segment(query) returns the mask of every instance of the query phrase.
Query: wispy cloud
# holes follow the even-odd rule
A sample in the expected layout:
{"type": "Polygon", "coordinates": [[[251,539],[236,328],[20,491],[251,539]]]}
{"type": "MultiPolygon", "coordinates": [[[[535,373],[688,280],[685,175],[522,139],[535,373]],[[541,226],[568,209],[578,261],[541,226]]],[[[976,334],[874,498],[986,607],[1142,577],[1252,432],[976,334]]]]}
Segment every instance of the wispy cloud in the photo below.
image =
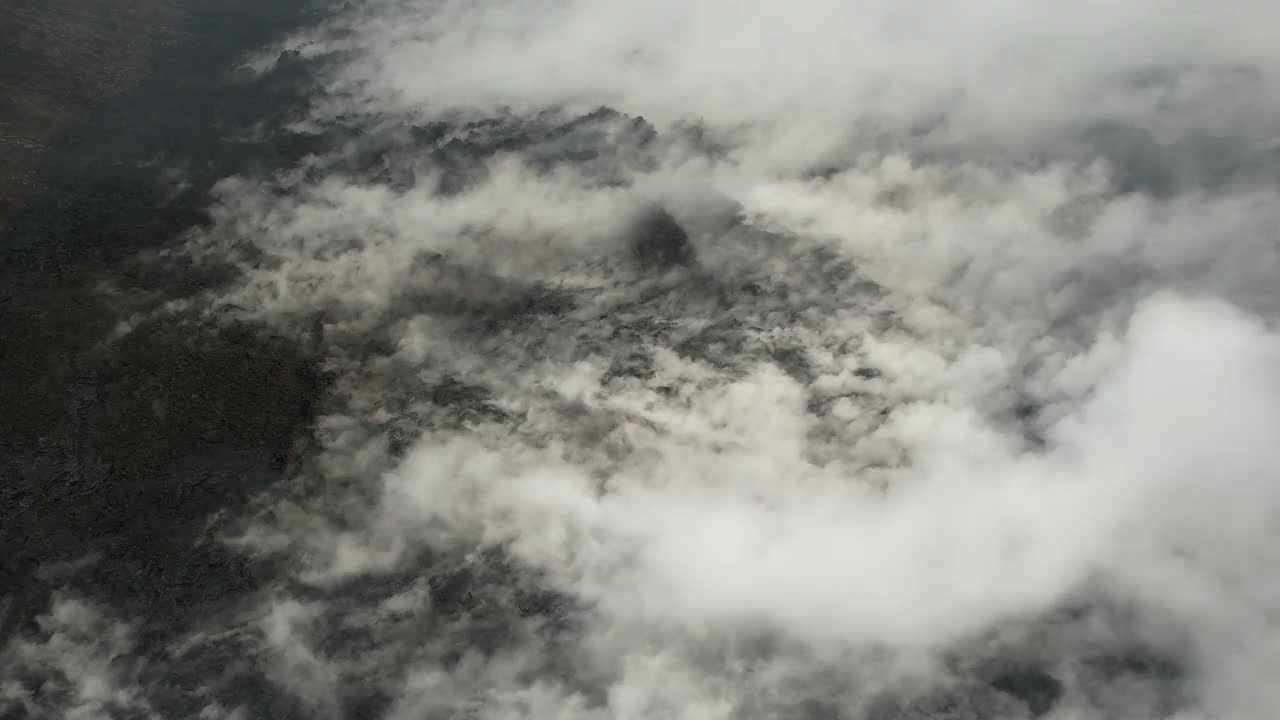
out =
{"type": "Polygon", "coordinates": [[[314,685],[355,684],[375,657],[387,659],[389,718],[468,710],[486,717],[747,717],[787,711],[873,716],[886,695],[924,704],[964,696],[973,716],[1056,711],[1060,717],[1265,717],[1274,705],[1276,591],[1265,570],[1276,561],[1280,340],[1272,326],[1277,300],[1276,110],[1280,60],[1268,35],[1278,13],[1249,0],[1051,3],[801,2],[395,2],[366,1],[283,45],[321,62],[324,84],[295,130],[342,134],[333,150],[270,176],[228,179],[219,188],[213,229],[193,239],[192,253],[239,262],[242,280],[210,305],[299,333],[320,324],[336,384],[297,492],[247,524],[238,546],[285,558],[321,616],[371,617],[429,652],[315,651],[294,600],[280,600],[272,633],[314,685]],[[650,269],[632,262],[636,211],[657,204],[687,231],[691,262],[650,269]],[[458,647],[495,634],[506,638],[483,652],[458,647]],[[405,573],[430,576],[430,589],[405,590],[405,573]]]}

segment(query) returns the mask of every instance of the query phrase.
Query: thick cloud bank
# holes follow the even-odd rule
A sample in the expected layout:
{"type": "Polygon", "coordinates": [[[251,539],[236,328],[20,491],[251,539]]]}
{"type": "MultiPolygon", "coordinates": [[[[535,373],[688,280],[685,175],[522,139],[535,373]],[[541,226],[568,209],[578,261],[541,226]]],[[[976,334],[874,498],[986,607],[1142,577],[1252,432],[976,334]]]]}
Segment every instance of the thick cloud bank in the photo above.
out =
{"type": "MultiPolygon", "coordinates": [[[[1272,37],[1280,12],[1253,0],[1100,2],[902,1],[366,0],[246,62],[252,73],[296,73],[316,86],[310,103],[275,132],[323,147],[296,164],[220,183],[211,226],[191,235],[184,254],[239,270],[233,283],[167,311],[248,321],[314,342],[332,380],[323,416],[286,477],[218,538],[273,572],[271,590],[189,642],[212,653],[231,637],[251,647],[265,681],[304,717],[475,718],[1266,718],[1280,702],[1280,592],[1269,572],[1280,560],[1280,196],[1280,56],[1272,37]]],[[[256,717],[267,707],[233,693],[208,699],[204,717],[256,717]]],[[[27,659],[55,651],[58,635],[18,650],[27,659]]]]}

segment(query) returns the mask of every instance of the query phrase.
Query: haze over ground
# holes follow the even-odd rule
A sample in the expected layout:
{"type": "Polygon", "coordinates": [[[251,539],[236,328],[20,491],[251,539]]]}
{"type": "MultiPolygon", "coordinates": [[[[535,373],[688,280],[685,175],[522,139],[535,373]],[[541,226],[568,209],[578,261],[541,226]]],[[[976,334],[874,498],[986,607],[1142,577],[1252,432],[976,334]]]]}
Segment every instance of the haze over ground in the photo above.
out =
{"type": "MultiPolygon", "coordinates": [[[[276,149],[211,186],[206,221],[134,258],[146,272],[205,272],[216,278],[180,294],[119,293],[130,312],[102,341],[108,349],[155,325],[199,339],[236,330],[301,349],[314,397],[279,467],[208,455],[218,438],[167,467],[159,498],[205,464],[268,468],[237,503],[203,514],[190,542],[236,556],[250,580],[158,636],[144,607],[120,608],[81,583],[52,591],[47,615],[9,642],[3,700],[24,712],[220,717],[893,718],[1265,718],[1276,704],[1277,520],[1280,516],[1280,336],[1276,335],[1280,55],[1271,39],[1276,12],[1249,0],[1050,3],[803,0],[795,3],[365,0],[245,57],[238,82],[292,89],[261,121],[239,125],[223,141],[276,149]],[[53,667],[67,693],[42,696],[24,676],[53,667]]],[[[179,399],[156,411],[167,419],[193,415],[179,399]]],[[[110,557],[85,561],[110,575],[110,557]]]]}

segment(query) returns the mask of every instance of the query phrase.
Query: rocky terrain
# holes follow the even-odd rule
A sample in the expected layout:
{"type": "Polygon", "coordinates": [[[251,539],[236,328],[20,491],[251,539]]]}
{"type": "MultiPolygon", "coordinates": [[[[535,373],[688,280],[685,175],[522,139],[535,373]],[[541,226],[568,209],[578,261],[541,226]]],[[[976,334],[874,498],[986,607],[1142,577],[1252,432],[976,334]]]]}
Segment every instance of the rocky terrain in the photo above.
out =
{"type": "MultiPolygon", "coordinates": [[[[911,720],[998,718],[1254,718],[1272,708],[1274,590],[1258,570],[1275,558],[1274,432],[1280,425],[1275,138],[1266,118],[1272,69],[1242,35],[1221,49],[1217,35],[1084,61],[1094,25],[1070,14],[984,27],[982,50],[958,43],[950,27],[988,15],[934,18],[916,3],[908,33],[894,5],[809,2],[793,12],[744,2],[727,25],[714,3],[664,4],[680,33],[655,33],[638,5],[371,2],[324,5],[191,2],[113,8],[10,2],[17,23],[0,32],[4,140],[31,150],[9,166],[0,309],[0,718],[402,719],[439,718],[759,718],[911,720]],[[1030,48],[1075,58],[1079,68],[1021,77],[1030,48]],[[875,52],[902,60],[886,86],[875,52]],[[972,66],[936,59],[941,37],[972,66]],[[989,86],[1018,101],[993,114],[989,86]],[[1028,31],[1054,20],[1062,36],[1028,31]]],[[[1160,17],[1182,39],[1201,17],[1179,6],[1162,15],[1106,15],[1100,25],[1129,38],[1160,17]]]]}
{"type": "MultiPolygon", "coordinates": [[[[0,497],[1,634],[6,642],[32,626],[65,581],[122,607],[155,609],[174,623],[202,604],[252,586],[241,564],[214,547],[195,547],[210,514],[232,507],[278,476],[306,427],[322,381],[306,348],[247,330],[203,334],[144,320],[123,344],[109,341],[135,314],[220,281],[207,272],[149,276],[134,261],[140,251],[173,243],[184,230],[203,221],[202,199],[212,179],[244,163],[247,152],[219,152],[224,125],[251,123],[269,111],[264,103],[277,89],[236,86],[228,80],[237,56],[298,20],[298,8],[240,3],[42,3],[6,2],[0,34],[4,175],[0,180],[4,268],[0,282],[0,497]],[[166,409],[201,407],[199,418],[166,409]]],[[[4,717],[26,715],[6,699],[4,717]]]]}

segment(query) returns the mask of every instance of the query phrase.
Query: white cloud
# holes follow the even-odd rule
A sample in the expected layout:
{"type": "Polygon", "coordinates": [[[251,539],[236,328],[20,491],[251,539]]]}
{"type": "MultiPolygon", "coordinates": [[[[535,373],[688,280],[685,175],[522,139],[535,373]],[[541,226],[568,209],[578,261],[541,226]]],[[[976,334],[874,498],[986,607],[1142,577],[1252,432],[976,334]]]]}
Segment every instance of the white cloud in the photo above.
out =
{"type": "MultiPolygon", "coordinates": [[[[408,569],[427,550],[452,560],[483,548],[511,555],[520,581],[547,585],[575,603],[575,631],[553,653],[542,642],[514,635],[516,647],[451,664],[419,655],[396,670],[391,718],[469,707],[485,717],[730,717],[784,706],[807,693],[860,713],[876,690],[916,682],[947,685],[949,656],[1078,602],[1117,603],[1153,629],[1144,639],[1187,665],[1183,708],[1207,717],[1265,717],[1276,700],[1266,679],[1280,660],[1272,635],[1280,341],[1273,329],[1280,208],[1269,162],[1280,60],[1266,31],[1276,13],[1251,0],[1056,3],[808,0],[784,6],[762,2],[372,1],[293,41],[311,57],[332,53],[326,89],[314,99],[308,124],[348,124],[373,148],[366,162],[359,141],[267,178],[229,180],[220,187],[213,230],[193,243],[196,252],[239,261],[243,281],[213,302],[294,332],[321,315],[339,376],[309,484],[324,491],[253,527],[240,547],[295,555],[295,578],[343,603],[342,588],[408,569]],[[628,221],[637,207],[668,206],[689,231],[698,266],[661,276],[632,267],[624,251],[628,221]],[[576,113],[604,105],[645,117],[657,138],[639,141],[628,117],[572,124],[576,113]],[[547,657],[560,652],[571,671],[549,676],[547,657]],[[432,141],[404,128],[448,123],[432,141]]],[[[1146,631],[1069,626],[1033,653],[1068,683],[1059,717],[1089,717],[1109,702],[1079,655],[1146,631]]],[[[294,621],[277,618],[273,635],[294,664],[312,668],[294,621]]],[[[1138,690],[1114,690],[1134,718],[1171,714],[1138,690]]],[[[399,619],[423,594],[403,590],[379,598],[399,619]]],[[[448,628],[490,627],[470,613],[448,628]]]]}
{"type": "Polygon", "coordinates": [[[36,631],[13,636],[0,651],[0,711],[20,717],[62,717],[71,720],[86,720],[118,714],[146,718],[155,716],[138,681],[141,661],[133,655],[136,643],[133,626],[116,620],[94,605],[78,598],[56,593],[47,613],[38,617],[36,631]],[[38,684],[30,683],[31,678],[38,678],[38,684]]]}

